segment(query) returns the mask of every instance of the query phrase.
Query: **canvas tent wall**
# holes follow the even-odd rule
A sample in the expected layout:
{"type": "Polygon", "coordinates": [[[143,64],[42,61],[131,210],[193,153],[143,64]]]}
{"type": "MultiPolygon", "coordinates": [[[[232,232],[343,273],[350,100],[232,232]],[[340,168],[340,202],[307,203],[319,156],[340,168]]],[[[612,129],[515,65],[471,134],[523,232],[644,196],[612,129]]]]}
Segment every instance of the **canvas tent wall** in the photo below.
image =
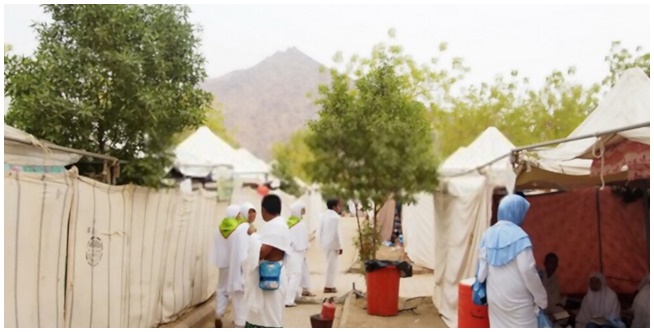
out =
{"type": "Polygon", "coordinates": [[[77,175],[75,169],[64,173],[42,174],[9,171],[5,173],[4,203],[5,267],[5,327],[152,327],[174,320],[188,310],[205,301],[214,293],[218,270],[210,266],[209,250],[217,215],[223,215],[227,203],[217,201],[215,194],[202,191],[184,194],[176,190],[157,191],[137,186],[110,186],[77,175]]]}
{"type": "Polygon", "coordinates": [[[619,294],[635,294],[640,281],[649,269],[649,247],[645,230],[649,221],[644,209],[642,198],[631,201],[625,201],[622,196],[609,189],[586,188],[579,190],[527,196],[531,206],[523,225],[531,240],[537,265],[542,267],[546,253],[555,252],[559,258],[558,276],[562,294],[581,296],[586,293],[588,286],[588,276],[598,270],[604,273],[611,288],[619,294]]]}
{"type": "Polygon", "coordinates": [[[9,165],[50,166],[57,166],[61,167],[73,164],[79,161],[82,155],[77,153],[65,152],[57,148],[58,146],[46,141],[40,140],[25,132],[5,124],[4,127],[4,163],[9,165]]]}
{"type": "MultiPolygon", "coordinates": [[[[598,155],[605,150],[626,140],[643,144],[649,145],[650,135],[649,127],[650,115],[650,108],[649,97],[650,91],[649,78],[640,68],[633,68],[626,71],[597,107],[568,137],[569,141],[560,144],[554,148],[536,152],[535,157],[524,152],[532,147],[525,147],[519,157],[520,168],[518,170],[517,185],[526,188],[561,188],[566,189],[590,185],[599,185],[603,182],[600,176],[591,176],[591,169],[593,154],[598,155]],[[625,127],[641,127],[631,130],[619,131],[625,127]],[[583,139],[573,139],[584,136],[591,136],[583,139]],[[606,132],[596,137],[600,132],[606,132]]],[[[629,173],[625,171],[606,175],[603,179],[605,183],[627,180],[629,173]]],[[[649,153],[647,152],[647,162],[649,165],[649,153]]]]}
{"type": "MultiPolygon", "coordinates": [[[[494,127],[489,127],[468,146],[445,161],[440,169],[441,187],[434,195],[433,205],[435,213],[432,221],[433,239],[423,238],[422,243],[413,235],[431,226],[424,224],[419,227],[410,224],[408,244],[415,247],[409,248],[409,253],[414,255],[421,252],[419,248],[430,248],[434,254],[433,261],[435,283],[433,301],[446,324],[451,327],[457,327],[458,297],[458,285],[461,280],[474,276],[475,266],[477,259],[477,247],[483,233],[489,227],[492,214],[492,198],[495,188],[505,188],[511,192],[515,184],[515,176],[510,159],[510,153],[514,147],[502,133],[494,127]]],[[[408,209],[422,209],[427,212],[429,207],[407,206],[408,209]]],[[[421,200],[428,206],[430,199],[424,195],[421,200]]]]}

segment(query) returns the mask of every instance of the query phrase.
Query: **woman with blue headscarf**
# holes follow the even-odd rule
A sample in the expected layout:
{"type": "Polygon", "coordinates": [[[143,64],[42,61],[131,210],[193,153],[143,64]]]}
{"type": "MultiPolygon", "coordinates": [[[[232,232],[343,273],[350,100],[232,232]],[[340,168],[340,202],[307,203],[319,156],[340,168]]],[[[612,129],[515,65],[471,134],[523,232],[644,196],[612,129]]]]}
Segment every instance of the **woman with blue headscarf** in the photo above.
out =
{"type": "Polygon", "coordinates": [[[501,200],[498,210],[498,222],[486,231],[481,241],[479,249],[479,266],[477,278],[479,282],[486,282],[487,299],[489,310],[490,328],[496,328],[538,328],[538,313],[547,307],[547,294],[538,275],[531,242],[528,236],[520,226],[523,222],[530,205],[525,198],[514,194],[505,197],[501,200]]]}

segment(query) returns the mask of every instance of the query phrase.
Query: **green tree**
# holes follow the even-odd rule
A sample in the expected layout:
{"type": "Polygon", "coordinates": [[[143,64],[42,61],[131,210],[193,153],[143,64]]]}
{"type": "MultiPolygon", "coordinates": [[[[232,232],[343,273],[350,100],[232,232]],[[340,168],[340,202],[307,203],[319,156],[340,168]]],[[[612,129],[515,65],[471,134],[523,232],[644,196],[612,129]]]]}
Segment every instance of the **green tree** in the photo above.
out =
{"type": "Polygon", "coordinates": [[[4,44],[4,54],[6,54],[12,50],[12,46],[9,44],[4,44]]]}
{"type": "Polygon", "coordinates": [[[306,183],[312,183],[313,181],[304,168],[304,165],[310,162],[313,157],[311,151],[305,142],[308,132],[306,129],[300,129],[292,134],[289,140],[284,143],[275,143],[273,146],[273,153],[274,163],[272,169],[272,175],[280,179],[286,186],[288,193],[299,197],[302,193],[300,186],[297,182],[296,178],[301,180],[306,183]]]}
{"type": "Polygon", "coordinates": [[[40,44],[32,57],[5,56],[5,91],[11,98],[11,110],[5,118],[6,122],[33,134],[58,144],[114,156],[125,162],[119,182],[158,185],[166,167],[171,164],[171,146],[175,134],[185,129],[199,126],[205,119],[205,109],[210,101],[211,95],[197,86],[206,76],[203,58],[199,52],[200,41],[196,35],[197,30],[189,21],[190,10],[187,6],[169,5],[43,5],[44,11],[52,16],[52,22],[34,24],[40,44]]]}
{"type": "MultiPolygon", "coordinates": [[[[214,104],[214,106],[207,106],[205,109],[205,118],[203,125],[208,127],[211,131],[233,147],[235,148],[239,148],[238,142],[231,131],[225,127],[224,122],[225,118],[222,111],[222,107],[218,104],[214,104]]],[[[198,127],[189,127],[174,136],[173,143],[176,145],[180,143],[197,130],[198,127]]]]}
{"type": "MultiPolygon", "coordinates": [[[[306,138],[306,142],[314,158],[306,164],[306,171],[311,178],[322,185],[326,193],[336,194],[340,197],[359,199],[367,208],[371,202],[374,213],[373,228],[378,233],[377,215],[383,204],[391,197],[401,202],[412,202],[415,194],[424,191],[433,191],[437,182],[433,134],[430,115],[425,106],[419,99],[427,97],[432,91],[427,85],[437,78],[427,76],[431,72],[418,70],[411,72],[414,62],[402,53],[401,48],[381,46],[375,47],[371,58],[358,60],[353,85],[349,75],[332,70],[332,81],[330,86],[321,86],[319,90],[320,96],[316,103],[321,107],[318,120],[309,123],[310,132],[306,138]]],[[[372,237],[372,247],[377,248],[376,237],[372,237]]],[[[360,252],[362,261],[367,258],[360,252]]],[[[361,228],[359,224],[359,235],[361,240],[361,228]]]]}
{"type": "Polygon", "coordinates": [[[564,71],[555,70],[547,77],[539,88],[533,88],[528,78],[520,76],[515,70],[508,77],[500,76],[493,82],[464,88],[459,95],[448,95],[443,102],[432,105],[432,109],[437,120],[435,124],[439,134],[440,157],[445,158],[461,147],[469,144],[489,126],[495,126],[501,131],[517,146],[552,140],[566,137],[596,108],[601,97],[601,89],[607,90],[612,87],[626,69],[640,66],[649,76],[649,53],[643,54],[640,47],[633,53],[622,47],[620,42],[614,42],[605,60],[609,66],[607,75],[603,82],[585,86],[576,82],[576,71],[574,67],[564,71]]]}
{"type": "Polygon", "coordinates": [[[609,73],[601,83],[608,88],[612,87],[617,81],[625,70],[635,67],[643,69],[649,77],[650,73],[650,57],[649,53],[642,53],[642,47],[637,47],[634,52],[629,51],[628,49],[623,47],[620,41],[613,41],[609,54],[605,57],[605,61],[609,64],[609,73]]]}
{"type": "Polygon", "coordinates": [[[518,146],[565,137],[596,107],[599,88],[597,84],[587,87],[574,82],[574,67],[565,72],[555,71],[546,78],[542,87],[538,89],[530,88],[528,79],[520,76],[515,70],[508,78],[501,76],[497,78],[493,84],[483,84],[466,88],[460,96],[451,98],[446,105],[434,105],[433,110],[437,120],[435,124],[439,134],[440,149],[441,157],[445,158],[461,147],[469,144],[488,127],[495,126],[514,144],[518,146]]]}

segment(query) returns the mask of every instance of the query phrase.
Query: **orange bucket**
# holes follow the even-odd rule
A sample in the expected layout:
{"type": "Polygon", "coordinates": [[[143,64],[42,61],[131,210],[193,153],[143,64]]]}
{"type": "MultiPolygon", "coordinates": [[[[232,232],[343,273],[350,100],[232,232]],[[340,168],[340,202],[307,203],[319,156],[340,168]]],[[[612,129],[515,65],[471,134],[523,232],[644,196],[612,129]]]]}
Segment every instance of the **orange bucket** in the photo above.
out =
{"type": "Polygon", "coordinates": [[[471,287],[474,282],[475,278],[466,279],[460,282],[459,286],[458,311],[458,328],[490,328],[490,325],[488,315],[488,306],[479,306],[474,304],[472,300],[472,291],[471,287]]]}
{"type": "Polygon", "coordinates": [[[366,273],[367,293],[367,310],[368,314],[376,316],[396,316],[398,313],[400,274],[399,270],[394,266],[387,266],[387,267],[366,273]]]}

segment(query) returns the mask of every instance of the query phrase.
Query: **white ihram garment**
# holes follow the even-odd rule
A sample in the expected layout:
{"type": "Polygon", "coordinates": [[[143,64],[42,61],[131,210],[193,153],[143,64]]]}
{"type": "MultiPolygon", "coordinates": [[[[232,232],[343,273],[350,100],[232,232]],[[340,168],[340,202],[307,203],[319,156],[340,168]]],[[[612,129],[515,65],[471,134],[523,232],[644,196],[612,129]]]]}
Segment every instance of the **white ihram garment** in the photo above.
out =
{"type": "Polygon", "coordinates": [[[534,258],[531,248],[524,249],[508,264],[498,267],[487,264],[485,258],[485,251],[482,247],[479,254],[480,258],[478,277],[480,282],[486,281],[490,324],[491,328],[538,328],[537,318],[540,308],[547,308],[547,294],[538,275],[534,258]]]}
{"type": "Polygon", "coordinates": [[[248,255],[245,267],[246,280],[247,284],[245,297],[248,309],[247,322],[254,325],[272,328],[279,328],[283,327],[283,321],[287,283],[286,270],[287,258],[282,262],[283,266],[281,270],[280,279],[280,286],[277,290],[271,291],[264,291],[259,288],[259,261],[260,250],[263,244],[273,247],[288,253],[290,250],[290,236],[288,227],[285,218],[277,217],[265,223],[259,234],[253,234],[250,238],[248,250],[248,255]]]}
{"type": "Polygon", "coordinates": [[[650,303],[650,296],[649,291],[650,287],[649,282],[649,272],[641,282],[639,286],[639,290],[633,302],[632,308],[634,312],[634,317],[631,328],[650,328],[650,309],[649,311],[650,303]]]}
{"type": "Polygon", "coordinates": [[[342,249],[342,244],[339,226],[340,219],[341,219],[339,214],[332,210],[327,210],[322,216],[319,228],[319,243],[325,254],[327,267],[326,270],[326,275],[325,288],[335,288],[335,281],[338,264],[338,251],[342,249]]]}
{"type": "MultiPolygon", "coordinates": [[[[291,248],[287,273],[288,273],[289,281],[286,298],[286,305],[295,305],[295,299],[299,296],[300,286],[302,279],[303,266],[305,261],[306,253],[309,248],[309,237],[308,230],[304,221],[300,219],[298,223],[289,228],[291,243],[291,248]]],[[[291,205],[292,217],[301,218],[302,212],[304,205],[300,200],[291,205]]]]}
{"type": "Polygon", "coordinates": [[[304,290],[310,290],[311,288],[310,276],[310,272],[307,261],[306,256],[305,257],[302,266],[302,271],[301,288],[304,290]]]}
{"type": "MultiPolygon", "coordinates": [[[[211,256],[213,264],[219,268],[219,278],[216,293],[216,307],[215,314],[217,319],[222,319],[225,313],[229,296],[231,296],[234,309],[234,323],[238,326],[244,326],[247,313],[247,308],[243,299],[244,297],[243,277],[242,270],[246,257],[246,253],[248,238],[247,234],[248,224],[241,224],[234,229],[230,235],[225,239],[217,228],[214,234],[214,246],[211,256]]],[[[235,218],[239,212],[238,206],[230,206],[227,210],[227,218],[235,218]]]]}

